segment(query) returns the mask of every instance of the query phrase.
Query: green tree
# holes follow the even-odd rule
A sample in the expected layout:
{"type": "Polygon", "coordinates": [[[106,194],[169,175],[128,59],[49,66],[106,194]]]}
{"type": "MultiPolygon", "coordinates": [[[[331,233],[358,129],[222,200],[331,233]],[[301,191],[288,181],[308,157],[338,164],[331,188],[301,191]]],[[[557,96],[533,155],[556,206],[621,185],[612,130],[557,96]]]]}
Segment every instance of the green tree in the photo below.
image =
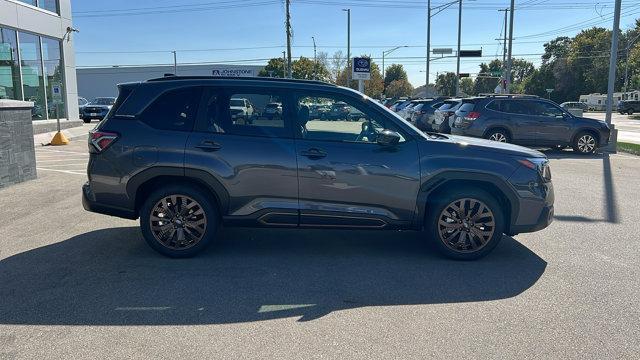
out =
{"type": "Polygon", "coordinates": [[[436,88],[438,92],[442,95],[447,96],[455,96],[456,88],[456,82],[457,78],[456,74],[452,72],[447,72],[449,73],[439,74],[436,80],[436,88]]]}
{"type": "MultiPolygon", "coordinates": [[[[472,93],[476,95],[484,93],[494,93],[495,88],[499,83],[499,79],[493,77],[489,77],[477,76],[474,81],[473,89],[472,93]]],[[[502,71],[502,61],[495,59],[497,60],[492,60],[489,64],[483,63],[479,64],[480,70],[480,74],[484,74],[499,73],[502,71]]]]}
{"type": "Polygon", "coordinates": [[[386,88],[386,96],[397,98],[397,97],[410,96],[413,91],[413,86],[406,80],[393,80],[386,88]]]}
{"type": "Polygon", "coordinates": [[[463,94],[470,95],[474,95],[473,90],[474,81],[470,78],[466,77],[468,78],[464,78],[460,79],[460,90],[463,94]]]}
{"type": "Polygon", "coordinates": [[[329,80],[329,72],[325,66],[319,62],[315,62],[308,58],[304,57],[300,57],[299,59],[292,62],[292,74],[293,78],[298,79],[303,79],[312,80],[316,79],[320,80],[325,81],[329,80]]]}
{"type": "Polygon", "coordinates": [[[263,77],[275,77],[284,78],[284,71],[285,67],[283,58],[271,58],[268,62],[264,69],[259,72],[258,76],[263,77]]]}
{"type": "Polygon", "coordinates": [[[406,72],[401,64],[393,64],[386,68],[385,69],[385,73],[384,84],[385,88],[389,86],[393,81],[398,80],[408,81],[408,77],[406,72]]]}

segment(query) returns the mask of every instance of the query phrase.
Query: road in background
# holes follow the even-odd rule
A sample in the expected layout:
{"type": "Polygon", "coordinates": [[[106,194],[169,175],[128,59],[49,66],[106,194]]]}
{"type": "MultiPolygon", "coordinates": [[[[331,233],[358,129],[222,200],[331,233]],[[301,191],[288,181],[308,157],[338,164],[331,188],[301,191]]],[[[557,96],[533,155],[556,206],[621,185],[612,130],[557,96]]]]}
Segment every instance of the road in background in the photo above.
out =
{"type": "Polygon", "coordinates": [[[637,282],[640,275],[637,198],[640,158],[624,154],[583,157],[569,152],[550,152],[556,197],[556,220],[549,228],[537,233],[506,237],[487,258],[473,262],[450,261],[437,255],[434,247],[425,245],[420,232],[271,229],[224,229],[224,239],[197,258],[178,260],[162,257],[145,245],[136,222],[83,211],[80,187],[87,179],[79,164],[86,156],[86,140],[76,140],[66,147],[38,148],[38,179],[0,190],[0,234],[0,357],[52,359],[69,358],[210,358],[315,359],[534,358],[640,358],[640,289],[637,282]],[[60,161],[54,166],[56,150],[60,161]]]}
{"type": "MultiPolygon", "coordinates": [[[[618,130],[618,141],[640,144],[640,119],[633,119],[632,116],[619,114],[614,111],[612,114],[612,122],[618,130]]],[[[584,112],[584,117],[596,119],[604,121],[605,119],[605,112],[584,112]]]]}

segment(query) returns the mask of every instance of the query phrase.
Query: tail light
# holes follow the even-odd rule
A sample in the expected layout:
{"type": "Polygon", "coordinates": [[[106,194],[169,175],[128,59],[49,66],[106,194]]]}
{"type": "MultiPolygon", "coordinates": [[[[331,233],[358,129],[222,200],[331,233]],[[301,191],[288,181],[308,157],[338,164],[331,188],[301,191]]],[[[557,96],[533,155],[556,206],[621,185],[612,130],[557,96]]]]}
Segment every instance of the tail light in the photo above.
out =
{"type": "Polygon", "coordinates": [[[467,121],[474,121],[482,115],[478,112],[473,111],[471,112],[470,112],[463,118],[467,121]]]}
{"type": "Polygon", "coordinates": [[[101,131],[95,130],[89,131],[89,152],[94,153],[101,153],[115,142],[118,137],[117,133],[101,131]]]}

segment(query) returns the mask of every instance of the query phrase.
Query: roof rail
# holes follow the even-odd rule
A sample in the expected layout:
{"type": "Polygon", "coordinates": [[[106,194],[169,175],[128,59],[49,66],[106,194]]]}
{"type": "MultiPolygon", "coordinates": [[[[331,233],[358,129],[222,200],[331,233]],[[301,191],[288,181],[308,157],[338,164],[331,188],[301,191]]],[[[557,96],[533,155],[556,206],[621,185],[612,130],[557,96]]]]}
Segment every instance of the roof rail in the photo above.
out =
{"type": "Polygon", "coordinates": [[[318,80],[291,79],[287,78],[258,77],[234,77],[212,76],[179,76],[171,74],[167,74],[163,77],[159,78],[155,78],[147,80],[147,82],[173,81],[178,80],[217,80],[252,81],[261,81],[284,82],[302,83],[317,84],[336,86],[337,85],[326,82],[318,80]]]}
{"type": "Polygon", "coordinates": [[[528,98],[538,98],[540,97],[536,95],[522,94],[504,94],[486,93],[482,93],[477,96],[486,97],[498,97],[513,98],[517,97],[528,98]]]}

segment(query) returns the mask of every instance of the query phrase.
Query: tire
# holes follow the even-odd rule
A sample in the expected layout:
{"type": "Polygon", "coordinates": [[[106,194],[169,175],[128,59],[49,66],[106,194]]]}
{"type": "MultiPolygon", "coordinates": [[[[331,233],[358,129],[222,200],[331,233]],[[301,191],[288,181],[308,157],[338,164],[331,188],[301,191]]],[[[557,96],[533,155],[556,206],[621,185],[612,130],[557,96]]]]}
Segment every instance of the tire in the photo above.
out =
{"type": "Polygon", "coordinates": [[[485,139],[486,139],[499,142],[511,143],[511,139],[507,131],[503,129],[493,129],[488,131],[485,135],[485,139]]]}
{"type": "Polygon", "coordinates": [[[140,225],[143,236],[149,246],[163,255],[174,258],[185,258],[194,256],[203,250],[211,243],[218,232],[219,224],[219,218],[217,209],[213,201],[201,190],[195,186],[181,185],[174,185],[160,188],[146,198],[140,210],[140,225]],[[192,212],[183,214],[180,219],[173,218],[171,222],[163,225],[162,221],[153,219],[160,219],[172,214],[174,210],[181,210],[192,212]],[[184,215],[194,214],[191,219],[184,215]],[[162,226],[166,226],[166,230],[161,230],[162,226]],[[182,208],[186,204],[190,208],[182,208]]]}
{"type": "Polygon", "coordinates": [[[83,119],[83,122],[86,123],[90,123],[91,121],[91,119],[83,119]]]}
{"type": "Polygon", "coordinates": [[[634,114],[634,110],[633,109],[629,109],[627,112],[628,115],[633,115],[634,114]]]}
{"type": "Polygon", "coordinates": [[[481,258],[490,253],[498,244],[502,238],[506,224],[503,210],[496,198],[485,191],[475,188],[459,188],[440,195],[427,206],[429,210],[426,221],[429,238],[433,241],[441,254],[454,260],[473,260],[481,258]],[[456,207],[468,210],[468,218],[459,219],[455,211],[450,211],[456,207]],[[484,220],[481,225],[471,221],[484,220]],[[483,216],[479,218],[479,211],[483,211],[483,216]],[[456,225],[455,220],[459,221],[456,225]],[[482,209],[483,205],[486,211],[482,209]]]}
{"type": "Polygon", "coordinates": [[[592,133],[587,131],[579,132],[575,137],[573,141],[572,147],[574,151],[580,154],[587,155],[593,154],[597,149],[599,144],[596,136],[592,133]]]}

